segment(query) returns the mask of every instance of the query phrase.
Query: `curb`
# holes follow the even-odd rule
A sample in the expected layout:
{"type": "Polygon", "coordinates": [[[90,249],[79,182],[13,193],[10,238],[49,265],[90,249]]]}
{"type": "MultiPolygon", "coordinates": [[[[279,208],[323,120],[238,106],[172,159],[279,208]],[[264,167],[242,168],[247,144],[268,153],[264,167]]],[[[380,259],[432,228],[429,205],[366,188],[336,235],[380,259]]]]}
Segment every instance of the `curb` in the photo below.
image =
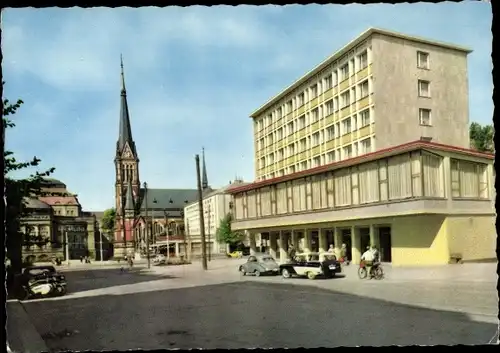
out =
{"type": "Polygon", "coordinates": [[[7,324],[7,334],[9,345],[11,352],[33,353],[50,352],[45,342],[31,321],[31,320],[22,303],[18,300],[9,300],[6,302],[7,324]]]}

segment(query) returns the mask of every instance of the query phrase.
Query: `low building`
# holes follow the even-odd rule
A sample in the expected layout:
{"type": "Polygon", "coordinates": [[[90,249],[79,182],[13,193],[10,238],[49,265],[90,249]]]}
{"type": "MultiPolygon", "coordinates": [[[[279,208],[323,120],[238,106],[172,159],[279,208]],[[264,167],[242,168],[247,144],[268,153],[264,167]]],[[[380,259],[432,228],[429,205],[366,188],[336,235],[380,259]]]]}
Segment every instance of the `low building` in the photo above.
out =
{"type": "Polygon", "coordinates": [[[348,248],[348,256],[358,264],[362,253],[370,243],[379,247],[383,261],[399,265],[432,265],[445,264],[454,258],[460,258],[464,261],[482,261],[496,259],[495,196],[493,167],[494,155],[426,141],[416,141],[281,177],[229,188],[234,200],[232,229],[248,232],[252,252],[256,250],[256,238],[259,233],[268,236],[270,240],[270,253],[284,262],[289,244],[293,244],[305,251],[327,250],[331,243],[338,250],[343,242],[348,248]]]}
{"type": "Polygon", "coordinates": [[[66,260],[66,253],[65,244],[68,244],[69,259],[77,259],[86,256],[94,259],[96,246],[95,239],[99,229],[95,218],[92,214],[83,211],[76,195],[68,191],[65,184],[58,180],[47,177],[41,189],[44,196],[28,198],[26,200],[26,214],[21,218],[20,231],[26,236],[22,252],[24,261],[32,261],[44,262],[56,257],[66,260]],[[28,243],[28,239],[35,240],[28,243]]]}
{"type": "MultiPolygon", "coordinates": [[[[236,185],[242,186],[248,184],[238,179],[229,184],[216,190],[212,190],[204,195],[203,201],[204,222],[206,241],[207,256],[211,257],[225,254],[228,250],[228,245],[217,242],[217,230],[222,219],[230,212],[231,206],[231,195],[227,193],[227,189],[236,185]]],[[[184,209],[184,222],[186,230],[186,234],[188,241],[188,249],[191,249],[191,255],[198,258],[202,253],[202,247],[200,225],[199,201],[195,201],[187,205],[184,209]]]]}

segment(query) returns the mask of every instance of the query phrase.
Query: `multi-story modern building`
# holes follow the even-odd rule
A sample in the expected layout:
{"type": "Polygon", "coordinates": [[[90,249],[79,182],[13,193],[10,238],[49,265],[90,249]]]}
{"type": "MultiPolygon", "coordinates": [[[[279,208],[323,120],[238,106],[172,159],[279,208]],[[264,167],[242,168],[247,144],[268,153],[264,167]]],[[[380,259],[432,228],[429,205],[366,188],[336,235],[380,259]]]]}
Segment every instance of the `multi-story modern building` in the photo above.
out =
{"type": "MultiPolygon", "coordinates": [[[[241,180],[237,180],[221,188],[206,193],[203,198],[203,204],[204,216],[203,218],[205,230],[207,255],[212,256],[216,256],[221,254],[225,254],[228,250],[227,244],[222,244],[217,241],[217,231],[221,221],[227,214],[231,212],[232,202],[231,194],[226,192],[230,187],[247,185],[241,180]]],[[[199,257],[202,253],[199,205],[198,201],[188,204],[184,209],[184,221],[188,242],[190,246],[192,257],[199,257]]]]}
{"type": "Polygon", "coordinates": [[[410,36],[384,30],[371,28],[352,41],[270,100],[250,115],[254,122],[255,164],[256,180],[262,180],[277,177],[338,161],[419,139],[468,148],[469,138],[467,56],[472,50],[458,46],[410,36]]]}

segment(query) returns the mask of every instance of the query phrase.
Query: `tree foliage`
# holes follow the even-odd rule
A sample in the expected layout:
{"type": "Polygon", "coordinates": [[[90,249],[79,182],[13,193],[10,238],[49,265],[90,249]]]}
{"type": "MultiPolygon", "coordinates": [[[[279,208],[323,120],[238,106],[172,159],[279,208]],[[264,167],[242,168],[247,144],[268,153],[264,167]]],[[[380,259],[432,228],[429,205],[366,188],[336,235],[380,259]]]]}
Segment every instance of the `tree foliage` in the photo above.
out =
{"type": "MultiPolygon", "coordinates": [[[[12,178],[9,173],[33,167],[37,167],[41,161],[39,158],[35,157],[30,161],[18,161],[15,157],[12,151],[4,150],[4,171],[6,204],[6,243],[7,256],[11,264],[11,269],[15,272],[20,272],[22,264],[22,246],[24,245],[28,247],[34,244],[46,244],[48,240],[41,237],[32,236],[31,232],[21,233],[20,228],[20,222],[22,217],[26,215],[26,197],[41,196],[41,189],[43,178],[48,176],[54,172],[55,168],[51,168],[44,172],[36,172],[25,178],[12,178]]],[[[16,126],[10,117],[16,113],[23,103],[20,99],[15,103],[11,104],[7,98],[3,102],[3,136],[5,141],[5,132],[7,128],[12,128],[16,126]]]]}
{"type": "Polygon", "coordinates": [[[101,222],[102,229],[107,233],[112,232],[114,231],[116,218],[116,212],[115,208],[111,208],[104,211],[103,216],[101,222]]]}
{"type": "Polygon", "coordinates": [[[485,125],[483,126],[475,122],[470,125],[469,135],[472,148],[482,152],[487,152],[494,153],[494,143],[493,139],[494,135],[494,130],[493,125],[485,125]]]}
{"type": "Polygon", "coordinates": [[[239,232],[231,230],[231,225],[232,217],[231,213],[227,213],[225,217],[220,220],[220,223],[216,233],[216,238],[219,243],[232,244],[236,244],[242,241],[243,235],[239,232]]]}

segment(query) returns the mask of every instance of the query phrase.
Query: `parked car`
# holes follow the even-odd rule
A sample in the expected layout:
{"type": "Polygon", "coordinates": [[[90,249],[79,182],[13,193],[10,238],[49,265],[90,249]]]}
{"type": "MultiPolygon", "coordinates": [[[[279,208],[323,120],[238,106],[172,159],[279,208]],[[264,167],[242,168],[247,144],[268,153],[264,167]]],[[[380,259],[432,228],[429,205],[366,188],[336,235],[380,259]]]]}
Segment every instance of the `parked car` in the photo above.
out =
{"type": "Polygon", "coordinates": [[[268,274],[276,275],[279,274],[279,265],[272,256],[265,254],[258,254],[249,256],[248,261],[239,267],[239,271],[244,275],[251,274],[257,276],[268,274]]]}
{"type": "Polygon", "coordinates": [[[21,276],[21,285],[25,293],[25,299],[50,297],[53,296],[60,296],[65,294],[67,290],[67,284],[65,276],[57,271],[53,266],[31,266],[24,269],[21,276]]]}
{"type": "Polygon", "coordinates": [[[22,273],[23,281],[27,281],[35,279],[45,279],[50,277],[66,285],[66,279],[64,275],[56,270],[54,266],[31,266],[24,268],[22,273]]]}
{"type": "Polygon", "coordinates": [[[162,265],[166,264],[167,260],[165,256],[166,255],[161,254],[157,254],[153,259],[153,264],[156,265],[162,265]]]}
{"type": "Polygon", "coordinates": [[[334,255],[330,253],[303,253],[299,254],[296,254],[295,258],[290,263],[282,264],[279,270],[283,277],[284,278],[290,278],[294,276],[304,277],[304,276],[312,280],[319,276],[322,276],[328,278],[333,278],[338,273],[342,271],[341,266],[334,255]]]}

